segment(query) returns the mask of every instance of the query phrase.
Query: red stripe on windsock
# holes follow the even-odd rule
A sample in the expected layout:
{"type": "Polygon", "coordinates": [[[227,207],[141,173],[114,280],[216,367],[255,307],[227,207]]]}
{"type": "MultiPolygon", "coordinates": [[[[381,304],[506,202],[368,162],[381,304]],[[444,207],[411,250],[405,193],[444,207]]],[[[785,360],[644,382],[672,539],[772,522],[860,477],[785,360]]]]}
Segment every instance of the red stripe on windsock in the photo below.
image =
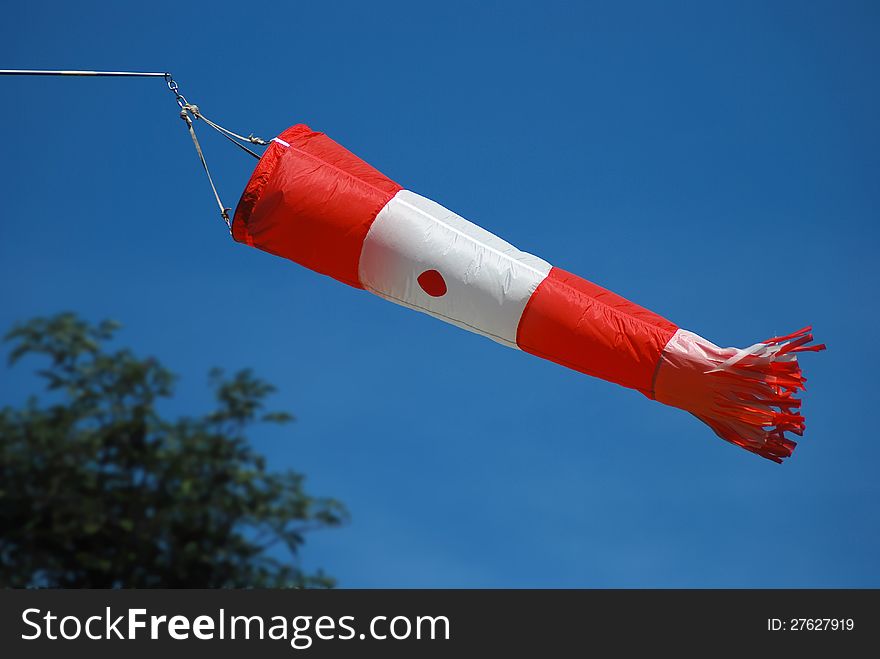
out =
{"type": "Polygon", "coordinates": [[[358,275],[358,264],[364,240],[376,215],[402,187],[319,131],[315,132],[302,123],[285,131],[267,147],[242,196],[234,215],[232,229],[234,239],[290,260],[353,286],[362,288],[358,275]]]}
{"type": "Polygon", "coordinates": [[[522,350],[587,374],[639,390],[653,399],[653,378],[663,349],[678,328],[666,319],[576,275],[554,267],[535,291],[525,308],[517,330],[517,344],[522,350]]]}

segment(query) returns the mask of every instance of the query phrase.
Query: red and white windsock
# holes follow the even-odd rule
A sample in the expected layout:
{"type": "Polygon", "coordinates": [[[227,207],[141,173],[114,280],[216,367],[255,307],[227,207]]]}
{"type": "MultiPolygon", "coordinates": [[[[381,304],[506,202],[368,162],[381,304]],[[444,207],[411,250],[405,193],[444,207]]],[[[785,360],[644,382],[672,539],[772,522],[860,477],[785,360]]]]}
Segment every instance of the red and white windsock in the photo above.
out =
{"type": "Polygon", "coordinates": [[[599,286],[522,251],[435,202],[403,188],[323,134],[301,124],[291,127],[273,140],[254,171],[235,212],[232,227],[234,239],[290,260],[350,285],[562,365],[640,391],[649,398],[692,412],[724,439],[779,463],[791,454],[795,444],[785,433],[803,434],[804,422],[796,392],[805,386],[795,353],[823,349],[824,345],[806,345],[813,339],[808,328],[742,349],[720,347],[599,286]]]}

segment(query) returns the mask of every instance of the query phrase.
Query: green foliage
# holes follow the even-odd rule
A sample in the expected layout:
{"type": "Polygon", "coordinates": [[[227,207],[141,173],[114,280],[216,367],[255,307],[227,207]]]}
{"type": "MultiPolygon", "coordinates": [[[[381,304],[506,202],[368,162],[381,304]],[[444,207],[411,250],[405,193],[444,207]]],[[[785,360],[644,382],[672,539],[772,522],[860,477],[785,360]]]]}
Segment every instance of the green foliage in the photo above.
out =
{"type": "Polygon", "coordinates": [[[298,568],[296,559],[307,531],[340,525],[347,515],[339,501],[307,495],[300,473],[267,471],[264,458],[251,448],[244,432],[256,421],[284,424],[293,418],[283,413],[264,413],[264,400],[275,389],[246,370],[227,378],[217,369],[210,374],[218,405],[207,416],[164,419],[156,408],[159,401],[172,396],[175,376],[154,359],[139,359],[128,350],[104,351],[119,325],[105,321],[94,327],[69,313],[16,326],[5,338],[12,343],[11,364],[28,354],[48,357],[49,366],[38,372],[54,395],[52,404],[41,405],[34,397],[20,409],[0,408],[0,586],[105,587],[322,587],[334,584],[324,573],[309,575],[298,568]],[[280,561],[270,547],[279,544],[290,552],[290,561],[280,561]]]}

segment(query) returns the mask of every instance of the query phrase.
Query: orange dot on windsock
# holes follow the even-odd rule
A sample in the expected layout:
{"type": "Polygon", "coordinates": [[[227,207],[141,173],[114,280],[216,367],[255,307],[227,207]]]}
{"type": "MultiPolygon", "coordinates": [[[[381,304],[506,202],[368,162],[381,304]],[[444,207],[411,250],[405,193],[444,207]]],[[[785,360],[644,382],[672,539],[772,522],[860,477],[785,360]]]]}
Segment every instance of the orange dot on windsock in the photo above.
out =
{"type": "Polygon", "coordinates": [[[417,281],[424,292],[433,297],[441,297],[447,293],[447,286],[443,277],[439,271],[432,269],[424,272],[418,276],[417,281]]]}

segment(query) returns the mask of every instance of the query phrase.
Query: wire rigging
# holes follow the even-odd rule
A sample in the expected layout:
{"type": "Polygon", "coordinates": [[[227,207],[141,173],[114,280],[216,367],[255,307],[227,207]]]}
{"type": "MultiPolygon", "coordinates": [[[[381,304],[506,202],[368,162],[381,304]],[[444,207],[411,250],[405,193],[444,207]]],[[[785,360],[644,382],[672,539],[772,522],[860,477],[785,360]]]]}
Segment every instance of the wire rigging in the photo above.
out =
{"type": "Polygon", "coordinates": [[[207,163],[196,133],[193,120],[202,121],[232,143],[255,158],[260,159],[260,155],[245,145],[245,143],[260,146],[267,146],[269,142],[251,134],[246,137],[227,129],[204,116],[198,105],[190,103],[180,91],[178,84],[169,72],[98,71],[78,70],[10,70],[0,69],[0,76],[62,76],[85,77],[160,77],[164,79],[168,88],[175,96],[175,100],[180,108],[180,116],[186,125],[220,211],[221,216],[231,233],[230,208],[223,204],[207,163]]]}

